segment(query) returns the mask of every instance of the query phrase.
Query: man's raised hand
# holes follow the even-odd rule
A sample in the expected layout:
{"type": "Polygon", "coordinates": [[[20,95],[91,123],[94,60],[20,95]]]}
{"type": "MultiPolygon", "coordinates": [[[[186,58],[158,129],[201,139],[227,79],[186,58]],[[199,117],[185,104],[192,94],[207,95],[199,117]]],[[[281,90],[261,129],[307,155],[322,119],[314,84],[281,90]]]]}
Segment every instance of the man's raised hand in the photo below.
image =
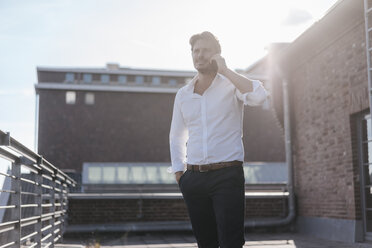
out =
{"type": "Polygon", "coordinates": [[[226,73],[227,68],[225,60],[220,54],[216,54],[212,56],[210,60],[210,63],[213,63],[213,60],[216,64],[217,68],[217,72],[223,74],[224,74],[225,71],[226,73]]]}

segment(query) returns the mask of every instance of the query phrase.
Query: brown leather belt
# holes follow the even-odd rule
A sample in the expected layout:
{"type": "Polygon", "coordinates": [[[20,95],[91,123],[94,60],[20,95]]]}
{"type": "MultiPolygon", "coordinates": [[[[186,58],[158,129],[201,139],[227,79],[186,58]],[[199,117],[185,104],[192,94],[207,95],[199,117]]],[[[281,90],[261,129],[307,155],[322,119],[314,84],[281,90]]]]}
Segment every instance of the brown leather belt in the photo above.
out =
{"type": "Polygon", "coordinates": [[[243,162],[241,161],[231,161],[227,162],[223,162],[207,164],[197,165],[187,164],[187,170],[202,172],[207,172],[212,170],[216,170],[228,167],[234,166],[238,166],[243,164],[243,162]]]}

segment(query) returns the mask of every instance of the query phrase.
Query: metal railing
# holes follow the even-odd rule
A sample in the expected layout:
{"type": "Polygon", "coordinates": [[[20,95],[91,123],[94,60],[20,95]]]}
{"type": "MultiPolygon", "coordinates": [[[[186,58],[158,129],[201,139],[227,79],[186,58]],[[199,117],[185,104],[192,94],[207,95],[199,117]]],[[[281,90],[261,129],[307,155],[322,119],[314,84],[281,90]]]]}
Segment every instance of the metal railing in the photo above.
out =
{"type": "Polygon", "coordinates": [[[0,205],[0,211],[3,211],[0,220],[0,248],[11,247],[53,247],[56,242],[61,239],[65,228],[65,221],[67,214],[67,208],[68,204],[67,197],[70,187],[75,187],[75,181],[42,157],[26,147],[6,133],[0,130],[0,157],[8,161],[11,165],[7,171],[1,171],[0,175],[3,180],[3,187],[0,183],[0,198],[4,204],[0,205]]]}

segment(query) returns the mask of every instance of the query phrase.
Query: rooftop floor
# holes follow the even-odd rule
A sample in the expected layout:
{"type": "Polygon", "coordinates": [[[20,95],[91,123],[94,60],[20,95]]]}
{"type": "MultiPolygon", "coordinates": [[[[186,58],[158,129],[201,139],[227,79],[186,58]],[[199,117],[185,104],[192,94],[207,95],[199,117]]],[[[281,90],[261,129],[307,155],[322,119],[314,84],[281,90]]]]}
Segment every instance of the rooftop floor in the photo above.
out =
{"type": "MultiPolygon", "coordinates": [[[[69,235],[64,238],[63,243],[55,246],[57,248],[81,248],[85,247],[100,248],[102,247],[113,248],[182,248],[197,247],[194,237],[191,233],[180,233],[173,232],[169,233],[119,233],[101,234],[69,235]]],[[[295,233],[277,233],[273,234],[267,233],[246,233],[246,239],[245,248],[268,248],[272,247],[279,248],[372,248],[372,243],[347,243],[324,240],[295,233]]]]}

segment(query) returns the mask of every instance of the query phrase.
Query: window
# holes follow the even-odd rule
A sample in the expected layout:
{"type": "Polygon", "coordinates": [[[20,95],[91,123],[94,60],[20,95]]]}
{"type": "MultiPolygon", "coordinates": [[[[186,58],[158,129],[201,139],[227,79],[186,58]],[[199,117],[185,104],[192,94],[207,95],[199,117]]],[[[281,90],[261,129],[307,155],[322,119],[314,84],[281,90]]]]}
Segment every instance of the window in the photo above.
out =
{"type": "Polygon", "coordinates": [[[101,183],[101,180],[102,168],[98,166],[93,166],[88,168],[88,181],[92,183],[101,183]]]}
{"type": "Polygon", "coordinates": [[[85,96],[85,104],[89,105],[93,105],[95,101],[95,97],[94,93],[86,93],[85,96]]]}
{"type": "Polygon", "coordinates": [[[175,79],[171,79],[168,81],[169,85],[175,86],[176,84],[177,86],[177,80],[175,79]]]}
{"type": "Polygon", "coordinates": [[[118,82],[121,84],[123,84],[127,83],[127,76],[125,75],[120,75],[118,78],[118,82]]]}
{"type": "Polygon", "coordinates": [[[92,74],[83,74],[83,82],[87,83],[91,83],[92,81],[92,74]]]}
{"type": "Polygon", "coordinates": [[[155,166],[148,166],[150,167],[146,167],[147,181],[149,183],[154,183],[154,184],[159,182],[160,172],[159,173],[159,168],[155,166]]]}
{"type": "Polygon", "coordinates": [[[75,104],[76,102],[76,92],[72,91],[67,91],[66,94],[66,104],[75,104]]]}
{"type": "Polygon", "coordinates": [[[74,82],[74,73],[66,73],[65,80],[67,82],[74,82]]]}
{"type": "Polygon", "coordinates": [[[115,183],[116,179],[116,167],[106,166],[108,167],[104,167],[102,171],[103,172],[102,175],[103,183],[115,183]]]}
{"type": "Polygon", "coordinates": [[[84,162],[83,167],[82,178],[83,184],[175,184],[175,182],[173,174],[168,173],[167,168],[171,165],[168,163],[96,163],[84,162]]]}
{"type": "Polygon", "coordinates": [[[126,183],[130,180],[128,180],[129,171],[129,167],[118,167],[117,170],[117,180],[118,182],[116,183],[126,183]]]}
{"type": "Polygon", "coordinates": [[[110,79],[109,76],[110,75],[104,74],[102,75],[101,76],[101,82],[104,83],[108,83],[110,79]]]}
{"type": "Polygon", "coordinates": [[[154,77],[152,77],[152,84],[155,85],[160,85],[161,82],[160,77],[156,76],[154,77]]]}
{"type": "Polygon", "coordinates": [[[144,167],[142,166],[134,166],[131,168],[132,176],[131,174],[132,183],[145,183],[146,181],[146,172],[144,167]]]}
{"type": "Polygon", "coordinates": [[[135,82],[138,84],[143,84],[144,82],[144,77],[142,76],[136,76],[135,78],[135,82]]]}

